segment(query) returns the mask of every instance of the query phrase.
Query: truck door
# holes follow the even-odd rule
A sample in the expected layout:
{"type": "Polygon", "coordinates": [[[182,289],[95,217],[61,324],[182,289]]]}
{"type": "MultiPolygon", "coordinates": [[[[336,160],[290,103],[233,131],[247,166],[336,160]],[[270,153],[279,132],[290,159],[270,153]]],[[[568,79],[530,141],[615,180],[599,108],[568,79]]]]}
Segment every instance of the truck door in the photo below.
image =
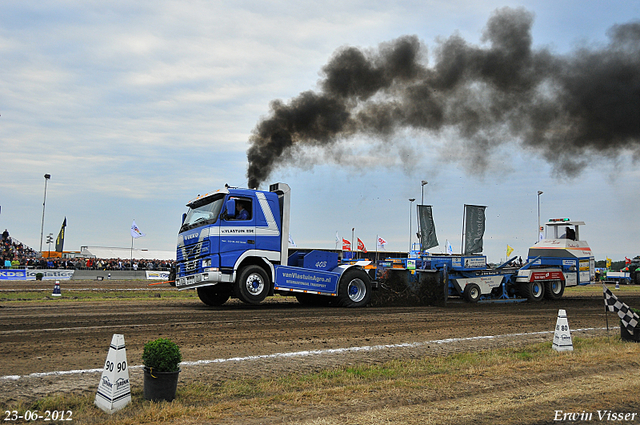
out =
{"type": "Polygon", "coordinates": [[[256,218],[256,231],[257,241],[256,248],[263,252],[267,251],[279,253],[281,246],[281,237],[287,238],[289,235],[281,235],[280,231],[281,227],[278,199],[275,195],[269,193],[269,198],[263,193],[257,192],[256,218]]]}
{"type": "Polygon", "coordinates": [[[234,208],[233,215],[230,211],[226,211],[221,215],[220,230],[220,249],[221,267],[233,267],[238,259],[247,251],[255,249],[256,240],[255,223],[255,203],[253,199],[248,197],[230,196],[225,203],[226,208],[234,208]]]}

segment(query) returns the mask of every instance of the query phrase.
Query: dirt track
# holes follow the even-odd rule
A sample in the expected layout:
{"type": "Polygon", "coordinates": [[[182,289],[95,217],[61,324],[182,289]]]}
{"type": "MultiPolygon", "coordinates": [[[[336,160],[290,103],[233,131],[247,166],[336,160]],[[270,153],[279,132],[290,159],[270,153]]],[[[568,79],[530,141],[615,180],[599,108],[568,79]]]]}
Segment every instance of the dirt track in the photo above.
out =
{"type": "MultiPolygon", "coordinates": [[[[161,296],[174,288],[157,286],[149,297],[95,302],[79,302],[56,300],[45,302],[0,302],[0,345],[3,351],[0,366],[0,405],[13,400],[30,399],[58,392],[95,391],[99,378],[99,372],[56,375],[49,372],[100,369],[104,363],[112,335],[116,333],[124,334],[132,385],[141,385],[141,355],[144,342],[160,337],[169,337],[180,345],[184,362],[237,358],[231,361],[219,361],[203,365],[183,365],[182,382],[197,379],[218,380],[242,376],[267,376],[290,371],[312,370],[352,363],[375,363],[397,358],[408,358],[452,352],[552,340],[558,309],[566,309],[574,336],[602,334],[606,325],[602,297],[571,296],[571,290],[558,302],[487,304],[450,303],[449,307],[373,307],[358,309],[304,307],[292,298],[272,299],[259,307],[249,307],[232,300],[220,308],[208,308],[196,298],[185,300],[171,300],[161,296]],[[511,334],[519,335],[490,339],[467,339],[473,337],[511,334]],[[345,349],[350,347],[373,347],[368,349],[303,352],[314,350],[345,349]],[[277,353],[300,353],[283,360],[277,353]],[[587,328],[600,329],[581,332],[576,330],[587,328]],[[33,377],[34,373],[50,373],[33,377]]],[[[150,289],[145,282],[63,282],[63,297],[71,297],[74,291],[101,288],[150,289]]],[[[37,287],[43,289],[43,297],[47,297],[51,282],[13,284],[5,282],[0,285],[2,291],[37,287]]],[[[626,301],[640,304],[640,300],[627,297],[626,301]]],[[[618,326],[610,314],[611,327],[618,326]]]]}

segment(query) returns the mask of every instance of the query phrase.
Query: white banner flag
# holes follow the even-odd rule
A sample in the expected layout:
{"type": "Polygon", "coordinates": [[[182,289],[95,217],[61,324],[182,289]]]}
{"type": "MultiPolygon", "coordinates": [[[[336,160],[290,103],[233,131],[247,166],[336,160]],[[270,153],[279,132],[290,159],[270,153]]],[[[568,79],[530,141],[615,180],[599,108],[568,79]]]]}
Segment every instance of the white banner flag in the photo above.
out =
{"type": "Polygon", "coordinates": [[[378,236],[377,239],[377,248],[379,248],[384,249],[387,242],[387,241],[382,238],[383,237],[378,236]]]}
{"type": "Polygon", "coordinates": [[[131,226],[131,235],[133,238],[137,238],[145,236],[147,234],[142,233],[136,224],[134,220],[131,226]]]}

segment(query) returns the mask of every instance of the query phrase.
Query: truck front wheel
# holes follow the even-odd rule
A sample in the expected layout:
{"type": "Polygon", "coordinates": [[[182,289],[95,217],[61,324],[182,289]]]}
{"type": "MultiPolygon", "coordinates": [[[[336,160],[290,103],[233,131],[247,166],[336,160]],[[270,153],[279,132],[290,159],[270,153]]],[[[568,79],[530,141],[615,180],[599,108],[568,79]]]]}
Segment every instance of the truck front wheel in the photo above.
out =
{"type": "Polygon", "coordinates": [[[261,303],[266,297],[269,292],[270,286],[269,280],[264,270],[260,267],[256,265],[250,265],[242,270],[236,283],[236,296],[243,302],[248,304],[257,305],[261,303]]]}
{"type": "Polygon", "coordinates": [[[199,299],[204,303],[209,306],[219,306],[225,303],[229,298],[231,294],[231,291],[229,287],[218,285],[212,286],[198,287],[197,291],[199,299]]]}
{"type": "Polygon", "coordinates": [[[361,307],[367,305],[371,297],[371,293],[372,289],[370,280],[368,276],[363,270],[357,269],[350,269],[343,274],[340,280],[338,292],[338,300],[340,305],[344,307],[361,307]]]}

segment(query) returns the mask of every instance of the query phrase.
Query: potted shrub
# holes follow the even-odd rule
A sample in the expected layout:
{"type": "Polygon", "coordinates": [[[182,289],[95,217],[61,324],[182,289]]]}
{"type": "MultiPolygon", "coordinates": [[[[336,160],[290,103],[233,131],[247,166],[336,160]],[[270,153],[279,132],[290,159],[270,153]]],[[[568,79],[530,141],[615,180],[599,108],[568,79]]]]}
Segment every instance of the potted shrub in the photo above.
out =
{"type": "MultiPolygon", "coordinates": [[[[629,333],[624,324],[620,320],[620,334],[622,340],[627,341],[640,342],[640,323],[634,329],[634,334],[629,333]]],[[[640,309],[631,308],[629,309],[640,316],[640,309]]]]}
{"type": "Polygon", "coordinates": [[[142,356],[144,367],[144,399],[155,401],[162,401],[160,400],[172,401],[175,397],[177,386],[178,377],[180,370],[179,365],[182,359],[178,345],[166,338],[161,338],[147,342],[144,347],[142,356]]]}

